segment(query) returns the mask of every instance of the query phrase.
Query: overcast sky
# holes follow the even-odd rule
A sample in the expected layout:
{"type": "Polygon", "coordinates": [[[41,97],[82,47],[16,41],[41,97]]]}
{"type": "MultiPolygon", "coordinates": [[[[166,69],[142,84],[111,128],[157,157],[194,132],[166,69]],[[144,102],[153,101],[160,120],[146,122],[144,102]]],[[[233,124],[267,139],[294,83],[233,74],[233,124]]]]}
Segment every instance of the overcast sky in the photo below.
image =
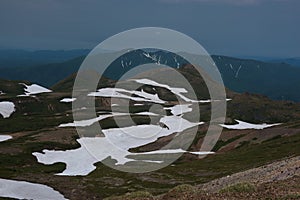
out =
{"type": "Polygon", "coordinates": [[[294,0],[0,0],[0,48],[43,49],[65,49],[92,48],[108,37],[122,31],[133,28],[155,26],[174,29],[190,36],[204,46],[209,53],[237,56],[295,57],[300,55],[300,0],[294,0]]]}

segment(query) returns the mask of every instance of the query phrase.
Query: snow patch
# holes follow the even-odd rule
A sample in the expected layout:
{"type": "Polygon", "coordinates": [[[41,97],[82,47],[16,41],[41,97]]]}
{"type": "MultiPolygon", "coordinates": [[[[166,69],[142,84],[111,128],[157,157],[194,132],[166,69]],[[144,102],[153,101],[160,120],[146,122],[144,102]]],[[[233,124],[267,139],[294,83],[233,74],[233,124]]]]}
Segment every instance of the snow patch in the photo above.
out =
{"type": "Polygon", "coordinates": [[[144,104],[137,103],[135,104],[133,105],[135,106],[144,106],[144,104]]]}
{"type": "Polygon", "coordinates": [[[15,104],[12,102],[6,101],[2,101],[4,102],[0,102],[0,114],[4,117],[2,118],[6,118],[10,117],[13,112],[15,112],[15,104]]]}
{"type": "Polygon", "coordinates": [[[98,89],[97,92],[93,92],[88,94],[88,96],[103,97],[104,97],[123,98],[128,99],[135,101],[140,101],[157,103],[162,104],[166,102],[162,100],[157,96],[159,95],[155,94],[151,94],[144,91],[138,91],[128,90],[120,88],[101,88],[103,89],[98,89]],[[135,96],[130,96],[132,95],[137,95],[135,96]]]}
{"type": "MultiPolygon", "coordinates": [[[[66,175],[70,176],[83,175],[87,175],[95,169],[94,163],[104,160],[108,157],[117,160],[117,165],[122,165],[131,161],[138,161],[160,163],[163,161],[151,160],[138,160],[127,158],[130,155],[139,155],[139,153],[133,153],[129,152],[129,149],[151,143],[155,141],[160,137],[169,135],[176,132],[181,132],[189,128],[202,124],[202,122],[198,123],[193,123],[177,116],[165,116],[159,121],[164,124],[165,124],[167,128],[163,128],[158,125],[140,125],[122,128],[115,128],[102,130],[105,136],[106,137],[81,138],[77,140],[81,145],[81,147],[77,149],[63,151],[47,150],[43,150],[43,153],[34,152],[33,154],[38,160],[38,162],[48,165],[60,162],[66,163],[66,169],[61,173],[56,175],[66,175]]],[[[175,153],[171,151],[165,151],[165,153],[175,153]]],[[[151,152],[155,154],[160,152],[151,152]]],[[[111,116],[110,114],[105,116],[111,116]]],[[[207,152],[203,152],[204,155],[207,152]]]]}
{"type": "Polygon", "coordinates": [[[160,154],[168,154],[185,153],[189,153],[197,155],[204,155],[213,154],[216,152],[203,152],[205,151],[201,152],[200,151],[198,152],[192,152],[186,151],[182,149],[166,149],[164,150],[159,150],[147,152],[137,153],[134,154],[137,155],[143,155],[160,154]]]}
{"type": "Polygon", "coordinates": [[[57,191],[50,187],[45,185],[34,183],[33,183],[22,181],[9,180],[0,178],[0,186],[1,184],[0,191],[0,195],[1,197],[5,197],[17,199],[22,199],[43,200],[53,199],[57,200],[62,200],[67,199],[64,196],[57,191]]]}
{"type": "Polygon", "coordinates": [[[145,145],[156,141],[158,138],[170,135],[174,133],[181,132],[187,129],[203,124],[203,122],[196,123],[190,122],[180,117],[176,116],[165,116],[160,119],[161,123],[166,125],[166,129],[158,125],[141,125],[126,127],[119,128],[103,129],[102,131],[107,139],[116,146],[125,150],[129,150],[129,149],[145,145]]]}
{"type": "Polygon", "coordinates": [[[238,130],[251,129],[263,129],[279,125],[282,123],[270,124],[265,124],[267,123],[259,124],[253,124],[246,122],[245,122],[238,120],[234,120],[239,123],[234,125],[230,125],[220,124],[220,126],[221,126],[228,129],[234,129],[238,130]]]}
{"type": "Polygon", "coordinates": [[[73,102],[77,99],[75,98],[64,98],[59,101],[65,103],[73,102]]]}
{"type": "Polygon", "coordinates": [[[170,110],[172,114],[177,116],[180,115],[184,114],[185,113],[193,111],[191,110],[193,109],[189,107],[193,104],[179,104],[181,105],[176,105],[172,107],[163,108],[166,110],[170,110]]]}
{"type": "Polygon", "coordinates": [[[138,83],[144,84],[152,86],[161,87],[169,90],[173,93],[178,96],[182,99],[187,102],[190,102],[197,103],[202,101],[193,100],[188,98],[181,94],[182,93],[187,93],[187,90],[183,88],[170,87],[169,85],[165,84],[161,84],[157,82],[147,79],[132,79],[132,81],[134,81],[138,83]]]}
{"type": "Polygon", "coordinates": [[[137,115],[143,115],[154,116],[158,116],[160,115],[155,113],[149,112],[141,112],[137,113],[131,113],[137,115]]]}
{"type": "Polygon", "coordinates": [[[28,96],[36,94],[45,93],[47,93],[52,92],[52,91],[46,88],[36,84],[29,85],[23,84],[25,83],[20,83],[20,84],[25,86],[25,94],[23,95],[17,95],[20,96],[28,96]]]}
{"type": "Polygon", "coordinates": [[[60,123],[59,127],[83,127],[90,126],[95,123],[99,121],[104,120],[104,119],[116,116],[129,115],[126,113],[111,113],[113,114],[101,115],[97,117],[92,119],[88,119],[79,121],[75,121],[71,123],[61,124],[60,123]]]}
{"type": "MultiPolygon", "coordinates": [[[[191,128],[203,124],[203,122],[191,122],[181,117],[183,114],[192,111],[191,104],[183,104],[163,109],[171,110],[172,116],[167,116],[163,115],[157,124],[151,124],[135,125],[127,127],[102,129],[104,137],[82,137],[76,141],[81,145],[81,148],[63,151],[49,150],[43,150],[43,153],[35,152],[33,154],[38,160],[38,162],[48,165],[60,162],[66,163],[66,170],[56,175],[67,175],[71,176],[82,175],[86,175],[97,168],[93,165],[109,157],[117,161],[116,165],[123,165],[128,162],[136,162],[134,161],[160,163],[164,161],[151,158],[143,160],[136,160],[127,156],[132,156],[154,154],[189,153],[197,155],[202,155],[211,154],[214,152],[190,152],[179,149],[168,149],[143,153],[133,153],[129,152],[130,149],[149,144],[158,140],[158,138],[168,136],[175,133],[179,133],[191,128]]],[[[118,88],[103,88],[87,95],[94,96],[120,98],[130,99],[136,101],[158,103],[166,103],[159,98],[157,94],[151,94],[144,91],[134,91],[118,88]]],[[[156,116],[162,116],[155,113],[146,111],[135,113],[109,113],[97,112],[101,115],[92,119],[87,119],[59,125],[59,127],[82,127],[89,126],[104,119],[117,116],[141,115],[156,116]]],[[[212,102],[208,100],[197,101],[189,99],[180,93],[188,93],[184,88],[176,88],[147,79],[138,79],[134,81],[156,87],[156,86],[166,88],[186,101],[195,102],[212,102]]],[[[145,105],[141,103],[133,105],[145,105]]]]}
{"type": "Polygon", "coordinates": [[[0,135],[0,142],[1,142],[12,139],[12,136],[8,135],[0,135]]]}
{"type": "Polygon", "coordinates": [[[242,67],[241,65],[240,65],[235,75],[235,78],[238,78],[239,73],[242,67]]]}

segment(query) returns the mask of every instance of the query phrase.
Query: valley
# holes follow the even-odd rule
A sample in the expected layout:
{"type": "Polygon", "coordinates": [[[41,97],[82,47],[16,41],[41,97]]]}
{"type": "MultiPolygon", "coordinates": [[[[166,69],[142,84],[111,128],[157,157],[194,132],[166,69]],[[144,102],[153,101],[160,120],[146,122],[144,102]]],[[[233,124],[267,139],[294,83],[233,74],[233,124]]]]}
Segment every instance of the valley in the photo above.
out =
{"type": "MultiPolygon", "coordinates": [[[[247,93],[238,93],[228,90],[226,99],[227,113],[225,123],[217,125],[224,128],[216,144],[210,152],[200,151],[209,125],[211,100],[207,98],[206,88],[199,85],[196,91],[199,100],[191,99],[187,93],[181,93],[185,88],[179,89],[165,83],[139,77],[134,80],[124,81],[123,88],[116,88],[113,80],[105,79],[95,93],[87,92],[86,98],[95,98],[97,117],[92,119],[84,117],[85,111],[92,109],[87,106],[79,108],[77,112],[83,113],[82,121],[74,121],[72,114],[72,103],[79,100],[72,97],[71,84],[74,80],[73,74],[49,89],[28,82],[6,81],[1,90],[0,102],[12,102],[15,110],[6,114],[9,110],[5,105],[0,122],[1,126],[0,163],[1,178],[7,180],[25,181],[36,184],[42,184],[52,188],[68,199],[99,199],[132,193],[132,200],[135,193],[142,193],[136,198],[145,199],[161,198],[165,199],[180,198],[171,196],[176,194],[176,186],[187,184],[201,193],[202,186],[222,177],[232,176],[236,173],[269,164],[277,161],[300,156],[300,104],[288,101],[274,101],[264,96],[247,93]],[[144,167],[157,167],[165,162],[170,164],[158,170],[141,173],[129,173],[116,170],[124,168],[137,162],[144,167]],[[103,131],[91,135],[83,130],[79,136],[76,129],[90,127],[92,131],[99,122],[103,131]],[[145,138],[139,142],[130,139],[124,132],[129,132],[131,136],[144,134],[145,138]],[[199,118],[195,118],[196,104],[202,112],[199,118]],[[132,84],[141,85],[136,92],[129,89],[132,84]],[[181,144],[184,137],[193,138],[181,144]],[[118,151],[111,151],[114,145],[119,147],[118,151]],[[187,149],[178,148],[179,143],[187,149]],[[175,138],[179,139],[174,143],[170,142],[175,138]],[[173,163],[173,158],[180,158],[173,163]],[[159,130],[159,135],[153,134],[159,130]]],[[[190,67],[182,67],[182,73],[189,74],[189,78],[198,83],[203,82],[190,74],[190,67]]],[[[298,195],[297,190],[285,191],[283,195],[298,195]]],[[[282,181],[298,181],[296,174],[282,181]]],[[[264,181],[260,187],[271,187],[264,181]]],[[[217,199],[225,196],[222,194],[216,194],[217,199]]],[[[221,184],[225,188],[229,184],[221,184]]],[[[300,163],[295,162],[295,168],[300,163]]],[[[167,70],[160,73],[169,73],[167,70]]],[[[262,194],[266,197],[270,194],[262,194]]]]}

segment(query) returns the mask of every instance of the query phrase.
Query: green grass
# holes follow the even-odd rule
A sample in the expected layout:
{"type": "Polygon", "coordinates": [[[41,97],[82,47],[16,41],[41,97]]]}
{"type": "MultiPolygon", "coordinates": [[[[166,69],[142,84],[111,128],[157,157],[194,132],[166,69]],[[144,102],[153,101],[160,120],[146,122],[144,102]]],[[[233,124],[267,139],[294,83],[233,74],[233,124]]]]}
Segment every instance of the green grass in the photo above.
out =
{"type": "Polygon", "coordinates": [[[239,135],[229,139],[225,141],[221,140],[218,140],[216,144],[212,150],[212,151],[216,152],[217,151],[224,146],[226,146],[226,145],[231,143],[239,139],[244,136],[246,135],[244,134],[240,135],[239,135]]]}
{"type": "Polygon", "coordinates": [[[120,196],[110,197],[103,199],[106,200],[121,200],[125,199],[129,200],[133,199],[131,200],[137,199],[135,200],[146,199],[152,199],[154,198],[152,194],[146,191],[138,191],[130,193],[120,196]]]}
{"type": "Polygon", "coordinates": [[[236,148],[240,148],[244,146],[248,146],[250,143],[250,141],[243,141],[241,142],[240,142],[238,147],[236,148]]]}
{"type": "Polygon", "coordinates": [[[276,198],[276,200],[299,200],[300,198],[300,193],[296,193],[292,194],[289,194],[282,197],[276,198]]]}
{"type": "MultiPolygon", "coordinates": [[[[0,130],[2,134],[8,134],[21,131],[32,131],[25,136],[1,143],[1,149],[17,148],[21,151],[0,154],[0,177],[16,179],[21,178],[30,181],[43,183],[53,187],[60,191],[71,191],[75,188],[79,191],[79,195],[85,191],[94,196],[100,199],[114,195],[123,195],[128,192],[146,191],[154,195],[162,194],[178,185],[182,185],[174,189],[179,192],[193,188],[185,184],[200,184],[220,177],[266,164],[270,162],[290,156],[300,155],[300,133],[289,137],[275,137],[260,144],[254,144],[246,142],[242,143],[239,148],[226,153],[221,153],[208,156],[201,160],[197,160],[197,157],[190,158],[185,155],[174,163],[176,166],[169,166],[154,172],[142,174],[132,174],[118,171],[110,168],[99,162],[95,164],[98,168],[86,177],[58,177],[53,175],[63,171],[65,164],[61,163],[50,165],[45,165],[38,163],[35,157],[30,154],[33,152],[40,152],[44,149],[52,149],[61,150],[78,148],[80,144],[73,144],[67,145],[56,142],[47,141],[41,142],[36,140],[32,137],[43,132],[48,132],[47,128],[52,128],[58,126],[59,124],[73,121],[72,116],[65,116],[65,112],[70,110],[70,105],[58,103],[58,98],[46,100],[47,96],[40,96],[40,102],[45,100],[44,104],[28,98],[28,102],[24,103],[23,107],[17,108],[17,112],[13,114],[12,118],[4,119],[0,119],[0,130]],[[114,179],[122,181],[108,184],[105,179],[114,179]],[[47,106],[49,102],[53,105],[54,110],[49,110],[47,106]],[[23,116],[22,111],[30,111],[29,116],[23,116]]],[[[229,117],[235,116],[238,118],[243,115],[248,121],[261,119],[260,116],[256,116],[254,112],[246,113],[251,106],[255,106],[258,100],[250,100],[254,102],[247,104],[245,110],[242,106],[245,104],[238,105],[236,110],[230,112],[234,113],[229,117]]],[[[132,116],[133,121],[137,124],[149,123],[151,119],[147,116],[132,116]]],[[[214,149],[217,150],[226,145],[240,138],[242,134],[226,141],[219,141],[214,149]]],[[[111,119],[101,121],[101,126],[108,128],[117,127],[116,123],[111,119]]],[[[288,114],[296,111],[290,107],[285,107],[292,110],[285,110],[283,118],[277,113],[275,118],[271,120],[284,119],[289,119],[288,114]]],[[[208,120],[210,116],[208,112],[209,105],[206,105],[201,107],[201,117],[208,120]]],[[[150,106],[145,106],[131,108],[136,112],[144,111],[150,106]]],[[[205,134],[199,130],[194,144],[205,134]]],[[[296,123],[290,123],[291,126],[299,125],[299,121],[296,123]]],[[[271,107],[273,113],[277,105],[271,107]]],[[[128,125],[124,118],[124,125],[128,125]]],[[[142,192],[142,195],[144,195],[149,193],[142,192]]]]}
{"type": "MultiPolygon", "coordinates": [[[[19,148],[23,149],[22,153],[10,154],[0,154],[0,176],[3,178],[15,178],[27,176],[26,180],[31,181],[39,182],[40,177],[50,177],[45,183],[50,186],[54,186],[58,189],[67,190],[71,190],[74,188],[83,187],[77,184],[84,179],[85,191],[94,196],[101,198],[119,195],[123,195],[128,192],[147,191],[154,195],[162,194],[173,188],[177,185],[186,184],[198,184],[210,181],[210,180],[255,167],[280,159],[290,156],[300,155],[300,134],[288,137],[276,138],[260,144],[245,145],[228,153],[217,154],[208,156],[204,159],[200,160],[186,161],[185,159],[181,159],[175,162],[175,166],[169,166],[154,172],[142,174],[134,174],[122,172],[110,168],[99,162],[96,164],[97,169],[84,178],[80,177],[58,177],[52,175],[60,172],[64,169],[65,165],[61,163],[54,164],[49,166],[37,163],[35,157],[31,156],[32,151],[40,151],[45,148],[65,149],[78,148],[74,146],[67,146],[56,143],[40,142],[33,140],[29,136],[5,142],[1,144],[2,148],[9,147],[15,144],[19,148]],[[121,185],[119,182],[108,184],[105,180],[114,178],[123,180],[121,185]],[[62,178],[67,184],[61,183],[62,178]]],[[[186,189],[184,187],[179,186],[176,190],[186,189]]]]}
{"type": "Polygon", "coordinates": [[[273,140],[279,139],[283,136],[279,135],[277,135],[267,140],[263,141],[264,142],[272,141],[273,140]]]}
{"type": "Polygon", "coordinates": [[[256,187],[253,185],[249,183],[245,182],[243,183],[238,183],[234,185],[231,185],[220,190],[220,193],[251,193],[256,191],[256,187]]]}
{"type": "Polygon", "coordinates": [[[189,192],[189,193],[194,192],[197,190],[195,187],[189,184],[181,184],[183,185],[179,185],[173,188],[168,192],[171,194],[179,194],[189,192]]]}
{"type": "MultiPolygon", "coordinates": [[[[96,164],[97,169],[84,178],[85,191],[97,197],[102,198],[114,195],[122,195],[128,192],[147,191],[154,195],[162,194],[173,188],[177,185],[186,184],[200,184],[220,177],[266,164],[270,162],[290,156],[300,155],[300,133],[295,135],[287,137],[275,137],[260,144],[251,144],[243,145],[239,148],[226,153],[221,153],[208,156],[201,160],[197,160],[196,156],[192,159],[187,160],[185,156],[175,162],[175,166],[169,166],[154,172],[143,174],[132,174],[118,171],[110,168],[99,162],[96,164]],[[107,184],[104,180],[108,178],[117,178],[124,181],[121,185],[107,184]]],[[[78,183],[83,177],[63,177],[67,184],[61,184],[62,177],[56,177],[54,174],[62,172],[66,164],[60,163],[52,165],[44,165],[37,162],[35,157],[30,154],[33,152],[40,152],[44,149],[71,149],[78,148],[79,144],[67,145],[49,141],[41,142],[33,139],[33,136],[47,131],[47,129],[37,131],[33,131],[28,135],[1,143],[1,148],[8,148],[15,147],[22,151],[9,154],[0,154],[0,176],[3,178],[11,178],[26,177],[26,180],[31,181],[39,182],[41,177],[48,177],[49,180],[44,181],[47,185],[57,187],[57,189],[68,190],[79,187],[78,183]]],[[[225,142],[232,142],[241,136],[238,136],[225,142]]],[[[220,148],[225,143],[219,143],[216,148],[220,148]]],[[[142,122],[145,118],[136,118],[142,122]]],[[[112,125],[107,120],[108,126],[112,125]]],[[[197,135],[203,135],[200,131],[197,135]]]]}

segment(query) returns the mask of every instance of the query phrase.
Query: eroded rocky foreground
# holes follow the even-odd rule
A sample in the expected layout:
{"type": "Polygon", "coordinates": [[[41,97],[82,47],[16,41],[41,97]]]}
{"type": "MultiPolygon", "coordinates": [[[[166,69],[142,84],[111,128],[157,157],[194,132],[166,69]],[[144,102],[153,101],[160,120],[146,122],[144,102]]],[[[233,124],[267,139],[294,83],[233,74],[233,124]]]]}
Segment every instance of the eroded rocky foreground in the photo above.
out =
{"type": "Polygon", "coordinates": [[[234,199],[300,199],[300,156],[297,156],[265,165],[263,166],[251,169],[228,176],[214,180],[204,184],[196,186],[186,185],[181,185],[174,188],[165,194],[157,196],[152,196],[150,193],[144,192],[129,193],[123,196],[109,198],[107,199],[114,200],[124,199],[153,200],[190,200],[209,199],[213,200],[234,199]]]}

